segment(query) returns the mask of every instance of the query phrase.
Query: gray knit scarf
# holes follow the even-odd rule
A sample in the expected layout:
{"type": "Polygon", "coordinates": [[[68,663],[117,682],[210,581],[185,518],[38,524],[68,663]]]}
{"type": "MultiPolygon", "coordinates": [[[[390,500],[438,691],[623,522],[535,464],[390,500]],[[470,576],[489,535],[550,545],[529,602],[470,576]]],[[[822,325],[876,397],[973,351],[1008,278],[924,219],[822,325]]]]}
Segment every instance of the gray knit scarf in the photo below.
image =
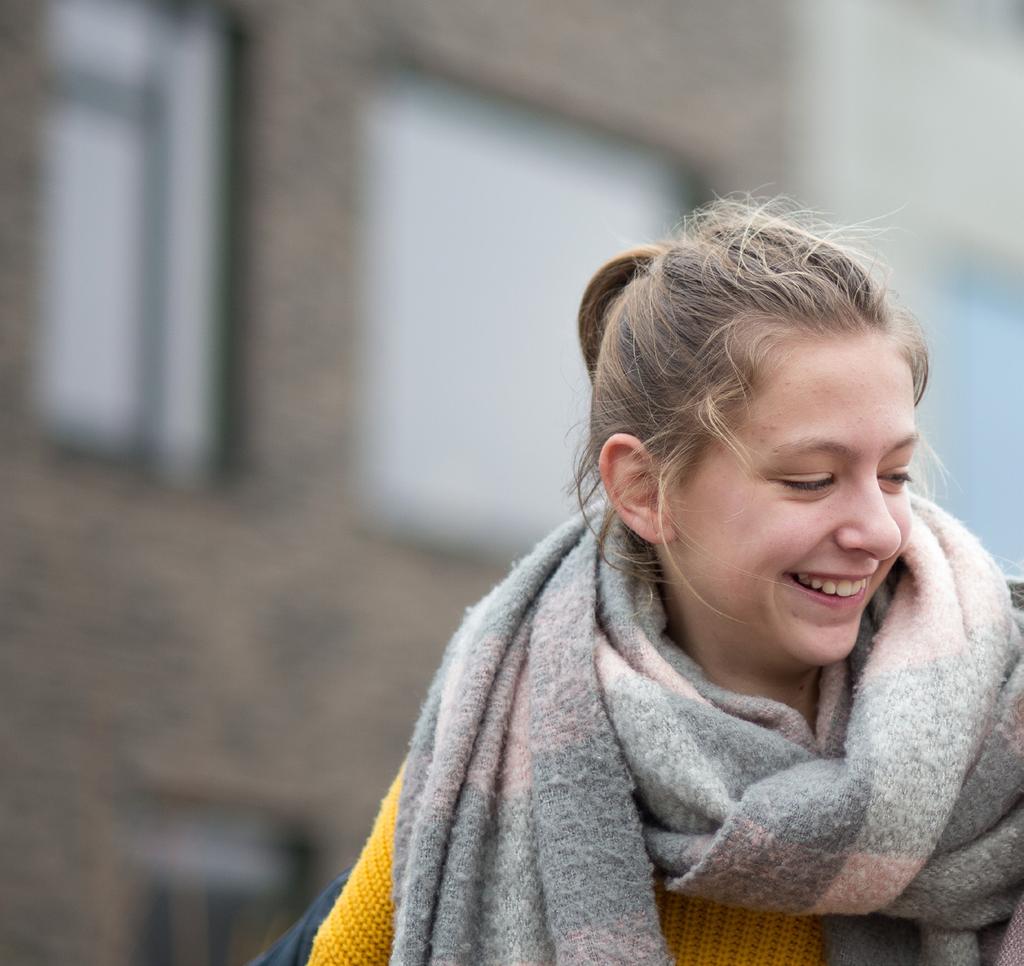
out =
{"type": "MultiPolygon", "coordinates": [[[[391,964],[669,964],[655,904],[653,876],[660,873],[668,890],[753,909],[822,915],[829,964],[968,966],[988,960],[1024,891],[1024,668],[1020,610],[1016,610],[1003,577],[965,528],[926,500],[915,499],[912,541],[864,616],[855,650],[846,661],[823,669],[816,729],[790,707],[718,689],[668,637],[658,596],[601,561],[593,536],[579,520],[566,524],[539,545],[474,609],[450,643],[413,735],[395,828],[396,935],[391,964]]],[[[1014,587],[1016,608],[1024,607],[1024,588],[1014,587]]]]}

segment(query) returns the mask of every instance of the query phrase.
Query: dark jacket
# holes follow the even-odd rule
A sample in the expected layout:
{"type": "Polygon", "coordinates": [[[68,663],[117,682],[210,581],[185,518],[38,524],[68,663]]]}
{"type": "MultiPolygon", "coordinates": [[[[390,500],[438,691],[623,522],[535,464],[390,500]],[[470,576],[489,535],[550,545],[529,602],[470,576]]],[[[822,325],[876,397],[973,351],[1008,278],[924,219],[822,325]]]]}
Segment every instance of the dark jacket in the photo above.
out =
{"type": "Polygon", "coordinates": [[[334,879],[309,907],[293,927],[265,952],[250,962],[247,966],[306,966],[310,957],[314,938],[321,923],[328,915],[348,878],[350,869],[334,879]]]}

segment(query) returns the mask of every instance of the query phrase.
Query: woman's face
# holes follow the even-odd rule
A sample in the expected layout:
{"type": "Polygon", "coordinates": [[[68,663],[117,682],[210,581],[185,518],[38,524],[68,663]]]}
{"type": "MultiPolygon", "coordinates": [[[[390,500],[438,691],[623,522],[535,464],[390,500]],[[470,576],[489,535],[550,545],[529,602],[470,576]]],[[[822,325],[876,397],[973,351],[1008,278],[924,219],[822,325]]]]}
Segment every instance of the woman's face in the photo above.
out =
{"type": "Polygon", "coordinates": [[[688,579],[690,587],[668,572],[670,628],[695,657],[715,653],[718,666],[749,677],[795,675],[845,658],[853,646],[862,611],[906,545],[911,527],[907,473],[916,437],[913,383],[909,367],[897,348],[881,335],[859,335],[836,339],[799,342],[790,346],[755,398],[747,421],[738,434],[752,461],[748,468],[726,446],[714,445],[688,479],[669,494],[668,510],[677,536],[661,549],[688,579]]]}

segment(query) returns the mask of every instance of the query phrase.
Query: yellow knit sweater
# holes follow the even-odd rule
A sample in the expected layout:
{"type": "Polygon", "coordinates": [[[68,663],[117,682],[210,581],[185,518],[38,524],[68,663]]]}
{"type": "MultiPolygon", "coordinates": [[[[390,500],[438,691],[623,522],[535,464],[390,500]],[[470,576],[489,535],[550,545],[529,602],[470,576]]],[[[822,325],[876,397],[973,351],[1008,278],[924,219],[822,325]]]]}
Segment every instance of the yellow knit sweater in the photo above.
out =
{"type": "MultiPolygon", "coordinates": [[[[825,966],[821,924],[818,918],[741,909],[665,891],[657,880],[653,885],[662,928],[671,955],[677,966],[825,966]]],[[[393,937],[393,907],[391,897],[391,880],[393,841],[401,778],[399,773],[383,802],[370,836],[346,884],[316,935],[308,966],[387,966],[393,937]]]]}

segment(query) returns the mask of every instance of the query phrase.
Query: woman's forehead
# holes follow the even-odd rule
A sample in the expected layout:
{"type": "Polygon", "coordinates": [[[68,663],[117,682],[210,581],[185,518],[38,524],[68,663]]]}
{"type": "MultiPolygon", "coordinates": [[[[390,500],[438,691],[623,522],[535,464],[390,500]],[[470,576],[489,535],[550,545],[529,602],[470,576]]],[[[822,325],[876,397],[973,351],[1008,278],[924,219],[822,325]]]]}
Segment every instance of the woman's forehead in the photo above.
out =
{"type": "MultiPolygon", "coordinates": [[[[849,461],[857,457],[857,452],[845,441],[824,436],[805,436],[774,446],[769,454],[774,457],[785,458],[819,454],[833,455],[849,461]]],[[[887,452],[894,452],[910,448],[918,442],[920,434],[915,430],[890,443],[886,442],[882,444],[887,452]]]]}
{"type": "Polygon", "coordinates": [[[894,449],[911,444],[916,438],[913,373],[899,348],[885,337],[869,334],[840,339],[807,341],[793,345],[758,387],[739,433],[760,448],[778,456],[816,450],[841,455],[843,450],[863,450],[866,441],[874,448],[894,449]]]}

